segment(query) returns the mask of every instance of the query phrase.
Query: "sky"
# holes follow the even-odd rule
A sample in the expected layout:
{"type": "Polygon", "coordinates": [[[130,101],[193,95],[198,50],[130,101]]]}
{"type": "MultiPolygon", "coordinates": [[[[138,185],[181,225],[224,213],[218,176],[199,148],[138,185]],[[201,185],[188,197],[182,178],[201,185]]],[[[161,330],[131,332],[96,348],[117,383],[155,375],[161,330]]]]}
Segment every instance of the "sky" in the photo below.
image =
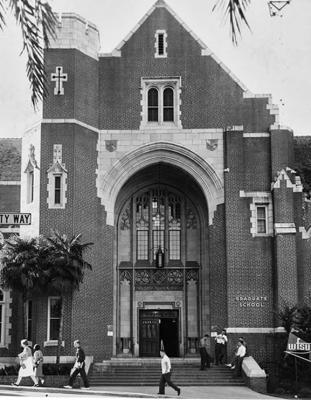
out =
{"type": "MultiPolygon", "coordinates": [[[[213,6],[217,0],[166,0],[167,3],[188,26],[251,92],[258,94],[271,94],[273,103],[279,105],[281,125],[289,127],[293,130],[295,135],[311,135],[311,81],[310,77],[311,61],[311,0],[293,0],[284,8],[282,17],[270,17],[267,0],[252,0],[247,12],[247,16],[251,31],[244,27],[238,46],[232,44],[229,29],[229,22],[224,20],[222,8],[212,12],[213,6]]],[[[25,130],[41,120],[41,112],[34,112],[31,102],[31,93],[25,71],[26,57],[20,54],[22,47],[21,36],[13,18],[8,16],[6,28],[0,32],[0,137],[21,137],[25,130]]],[[[50,0],[49,2],[56,12],[72,12],[77,13],[96,25],[100,31],[101,45],[101,52],[106,53],[111,52],[127,35],[144,15],[152,7],[156,0],[50,0]]]]}

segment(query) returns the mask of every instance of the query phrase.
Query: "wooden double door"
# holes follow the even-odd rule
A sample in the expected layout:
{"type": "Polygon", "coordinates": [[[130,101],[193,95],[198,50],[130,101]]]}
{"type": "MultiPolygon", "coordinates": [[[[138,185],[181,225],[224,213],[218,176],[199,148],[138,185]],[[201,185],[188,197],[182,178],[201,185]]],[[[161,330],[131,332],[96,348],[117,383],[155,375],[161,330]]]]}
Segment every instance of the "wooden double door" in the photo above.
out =
{"type": "Polygon", "coordinates": [[[179,310],[139,310],[139,341],[140,357],[158,357],[159,355],[160,349],[164,349],[169,357],[179,357],[179,310]]]}

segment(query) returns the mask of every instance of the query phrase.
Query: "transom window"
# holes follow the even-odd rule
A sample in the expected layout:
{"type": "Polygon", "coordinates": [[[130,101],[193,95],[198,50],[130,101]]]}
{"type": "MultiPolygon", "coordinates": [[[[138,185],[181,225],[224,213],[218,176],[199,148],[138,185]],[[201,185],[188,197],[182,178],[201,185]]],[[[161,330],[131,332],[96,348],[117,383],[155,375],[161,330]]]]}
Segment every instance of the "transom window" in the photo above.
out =
{"type": "Polygon", "coordinates": [[[180,86],[180,78],[173,78],[167,79],[163,78],[151,79],[142,78],[142,103],[143,107],[141,128],[147,129],[160,128],[162,127],[166,129],[173,128],[182,128],[180,118],[180,95],[181,91],[180,86]]]}

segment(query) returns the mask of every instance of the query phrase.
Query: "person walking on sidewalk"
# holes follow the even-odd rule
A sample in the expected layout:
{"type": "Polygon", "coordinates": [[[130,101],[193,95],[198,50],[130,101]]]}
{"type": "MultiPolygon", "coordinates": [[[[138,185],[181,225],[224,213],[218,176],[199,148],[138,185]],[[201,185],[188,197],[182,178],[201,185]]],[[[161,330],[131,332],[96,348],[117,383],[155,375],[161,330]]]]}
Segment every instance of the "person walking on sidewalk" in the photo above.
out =
{"type": "Polygon", "coordinates": [[[165,384],[172,387],[177,393],[179,397],[181,391],[182,390],[171,381],[171,363],[169,358],[166,354],[164,350],[160,350],[160,355],[162,359],[161,362],[161,368],[162,372],[159,384],[159,390],[158,394],[164,395],[165,393],[165,384]]]}
{"type": "Polygon", "coordinates": [[[89,389],[89,385],[85,370],[85,354],[83,349],[81,348],[79,339],[74,341],[74,346],[77,350],[76,351],[76,360],[74,365],[71,371],[68,385],[64,386],[64,388],[72,389],[74,381],[79,372],[81,376],[85,387],[85,389],[89,389]]]}
{"type": "Polygon", "coordinates": [[[40,382],[42,386],[44,384],[43,367],[43,360],[44,362],[43,354],[40,348],[39,344],[35,344],[33,349],[34,349],[33,359],[34,369],[34,374],[38,381],[38,385],[40,382]]]}
{"type": "Polygon", "coordinates": [[[12,383],[13,386],[19,386],[21,381],[23,377],[29,377],[33,380],[34,384],[33,386],[37,387],[39,386],[37,378],[35,376],[33,365],[32,351],[28,345],[28,341],[27,339],[23,339],[22,341],[21,339],[21,347],[23,347],[23,351],[19,354],[18,355],[20,362],[20,368],[18,373],[18,377],[16,382],[12,383]]]}

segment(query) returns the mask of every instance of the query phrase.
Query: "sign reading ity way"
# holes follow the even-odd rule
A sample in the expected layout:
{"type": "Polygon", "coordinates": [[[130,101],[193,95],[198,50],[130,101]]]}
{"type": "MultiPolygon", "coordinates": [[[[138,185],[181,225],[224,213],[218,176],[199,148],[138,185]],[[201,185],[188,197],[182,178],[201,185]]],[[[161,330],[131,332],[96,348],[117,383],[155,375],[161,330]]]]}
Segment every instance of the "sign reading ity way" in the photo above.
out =
{"type": "Polygon", "coordinates": [[[31,223],[31,213],[0,213],[0,225],[16,225],[14,224],[23,225],[30,225],[31,223]]]}

